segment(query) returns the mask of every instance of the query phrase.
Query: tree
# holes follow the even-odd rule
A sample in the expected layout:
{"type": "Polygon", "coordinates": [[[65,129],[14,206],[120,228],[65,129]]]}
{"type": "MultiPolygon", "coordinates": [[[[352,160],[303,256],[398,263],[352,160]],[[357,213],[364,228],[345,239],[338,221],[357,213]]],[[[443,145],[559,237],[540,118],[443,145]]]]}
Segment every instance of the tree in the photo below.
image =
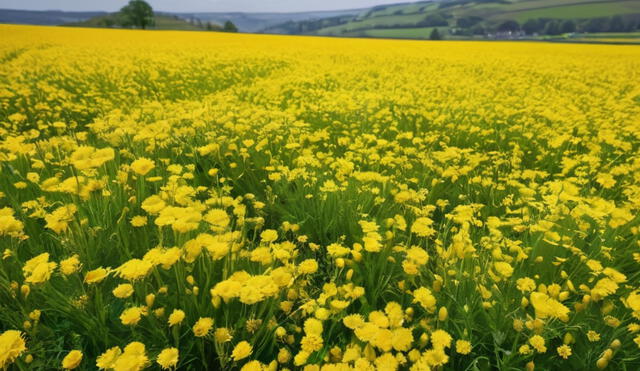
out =
{"type": "Polygon", "coordinates": [[[135,27],[139,27],[145,29],[154,23],[154,15],[153,11],[151,7],[148,3],[143,0],[131,0],[128,4],[121,9],[120,12],[124,19],[124,24],[130,24],[135,27]]]}
{"type": "Polygon", "coordinates": [[[508,20],[499,25],[498,30],[500,32],[516,32],[520,30],[520,26],[518,22],[514,20],[508,20]]]}
{"type": "Polygon", "coordinates": [[[442,40],[442,37],[439,32],[437,28],[434,28],[431,33],[429,37],[430,40],[442,40]]]}
{"type": "Polygon", "coordinates": [[[562,33],[572,33],[576,31],[576,25],[574,21],[570,20],[565,20],[562,24],[562,25],[561,29],[562,33]]]}
{"type": "Polygon", "coordinates": [[[612,17],[609,24],[609,31],[614,32],[624,32],[626,29],[626,25],[622,16],[619,15],[615,15],[617,16],[612,17]]]}
{"type": "Polygon", "coordinates": [[[427,15],[424,19],[416,24],[417,26],[422,27],[430,27],[443,26],[447,26],[448,24],[447,20],[440,14],[436,13],[437,14],[431,14],[427,15]]]}
{"type": "Polygon", "coordinates": [[[535,19],[529,19],[523,24],[522,29],[527,35],[532,35],[535,33],[539,33],[542,29],[541,23],[539,20],[535,19]]]}
{"type": "Polygon", "coordinates": [[[553,20],[548,22],[547,23],[544,30],[544,34],[549,35],[558,35],[562,34],[561,27],[558,21],[553,20]]]}
{"type": "Polygon", "coordinates": [[[234,23],[233,23],[229,20],[228,20],[224,23],[223,30],[225,32],[238,32],[238,30],[234,23]]]}

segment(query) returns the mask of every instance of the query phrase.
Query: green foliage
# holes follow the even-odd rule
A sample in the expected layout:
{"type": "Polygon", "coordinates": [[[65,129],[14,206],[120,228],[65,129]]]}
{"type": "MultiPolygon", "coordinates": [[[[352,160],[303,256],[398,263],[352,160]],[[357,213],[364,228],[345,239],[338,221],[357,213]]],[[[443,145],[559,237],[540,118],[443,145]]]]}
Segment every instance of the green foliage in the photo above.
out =
{"type": "Polygon", "coordinates": [[[228,20],[224,23],[223,30],[225,32],[238,32],[238,30],[234,23],[233,23],[229,20],[228,20]]]}
{"type": "Polygon", "coordinates": [[[434,28],[429,37],[430,40],[442,40],[442,37],[439,32],[437,28],[434,28]]]}
{"type": "Polygon", "coordinates": [[[132,0],[120,10],[123,25],[130,25],[138,28],[145,29],[154,24],[154,14],[150,5],[143,0],[132,0]]]}

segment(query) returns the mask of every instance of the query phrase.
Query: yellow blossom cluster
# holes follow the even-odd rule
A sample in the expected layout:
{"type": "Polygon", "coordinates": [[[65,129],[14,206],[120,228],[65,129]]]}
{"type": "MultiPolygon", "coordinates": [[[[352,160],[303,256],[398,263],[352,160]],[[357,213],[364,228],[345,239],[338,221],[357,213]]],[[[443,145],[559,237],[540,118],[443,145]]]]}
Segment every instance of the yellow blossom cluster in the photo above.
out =
{"type": "Polygon", "coordinates": [[[286,37],[282,36],[57,28],[0,25],[0,80],[0,368],[137,371],[146,369],[275,370],[608,369],[640,370],[640,49],[634,46],[527,43],[430,42],[286,37]]]}

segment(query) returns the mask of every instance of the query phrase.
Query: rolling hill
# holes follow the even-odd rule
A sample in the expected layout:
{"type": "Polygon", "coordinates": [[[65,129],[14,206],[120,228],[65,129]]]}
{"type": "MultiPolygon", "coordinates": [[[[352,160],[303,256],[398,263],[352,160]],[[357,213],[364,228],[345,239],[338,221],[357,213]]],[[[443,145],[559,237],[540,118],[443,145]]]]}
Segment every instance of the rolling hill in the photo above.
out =
{"type": "MultiPolygon", "coordinates": [[[[284,23],[306,21],[341,16],[349,16],[349,20],[367,9],[352,9],[351,10],[321,11],[286,13],[254,13],[232,12],[196,12],[172,13],[159,11],[155,13],[160,17],[159,23],[167,27],[158,26],[155,28],[190,29],[202,29],[197,26],[199,20],[203,24],[209,23],[222,24],[228,20],[232,22],[238,27],[240,32],[255,32],[284,23]],[[178,17],[178,21],[173,17],[178,17]]],[[[0,9],[0,23],[44,25],[83,25],[91,27],[100,27],[109,22],[110,15],[106,12],[72,12],[53,10],[39,11],[0,9]]]]}
{"type": "MultiPolygon", "coordinates": [[[[156,13],[154,16],[154,20],[155,24],[148,29],[165,30],[185,30],[198,31],[206,30],[207,26],[206,23],[194,18],[190,19],[185,19],[173,14],[156,13]]],[[[82,21],[63,24],[66,26],[79,27],[117,27],[118,23],[117,13],[110,13],[98,16],[82,21]]],[[[209,26],[213,28],[213,29],[218,30],[222,28],[221,25],[213,24],[209,26]]]]}
{"type": "Polygon", "coordinates": [[[59,25],[74,22],[82,22],[94,17],[103,16],[108,13],[99,11],[93,12],[75,12],[52,10],[40,11],[5,9],[0,9],[0,23],[22,24],[43,25],[59,25]]]}
{"type": "Polygon", "coordinates": [[[578,31],[601,32],[613,31],[617,32],[634,31],[640,24],[640,1],[634,0],[453,0],[449,1],[426,1],[376,6],[353,17],[336,17],[312,21],[290,22],[265,29],[265,32],[293,34],[357,37],[420,38],[427,38],[434,28],[438,28],[450,38],[465,38],[492,35],[503,33],[545,34],[554,35],[562,33],[578,31]]]}

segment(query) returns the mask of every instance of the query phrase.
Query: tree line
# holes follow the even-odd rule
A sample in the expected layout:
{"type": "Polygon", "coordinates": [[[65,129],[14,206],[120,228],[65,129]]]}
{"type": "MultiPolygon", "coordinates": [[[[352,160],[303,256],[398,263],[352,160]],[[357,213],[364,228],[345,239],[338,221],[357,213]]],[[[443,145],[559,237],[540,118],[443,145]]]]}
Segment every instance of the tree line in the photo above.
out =
{"type": "Polygon", "coordinates": [[[496,32],[516,32],[521,31],[528,35],[538,34],[539,35],[558,35],[568,33],[578,32],[582,33],[586,32],[590,33],[611,32],[631,32],[640,28],[640,16],[627,16],[617,15],[610,17],[602,17],[580,20],[571,20],[573,19],[562,20],[543,18],[530,19],[521,24],[514,20],[505,21],[497,27],[496,32]]]}
{"type": "MultiPolygon", "coordinates": [[[[120,11],[112,16],[105,17],[101,22],[101,26],[111,27],[120,26],[118,27],[146,29],[155,26],[155,15],[151,6],[145,0],[130,0],[128,4],[121,8],[120,11]]],[[[229,19],[222,26],[209,22],[203,23],[198,19],[194,18],[189,21],[198,27],[211,31],[232,32],[238,32],[237,27],[229,19]]],[[[172,16],[176,19],[181,19],[177,16],[172,16]]]]}

